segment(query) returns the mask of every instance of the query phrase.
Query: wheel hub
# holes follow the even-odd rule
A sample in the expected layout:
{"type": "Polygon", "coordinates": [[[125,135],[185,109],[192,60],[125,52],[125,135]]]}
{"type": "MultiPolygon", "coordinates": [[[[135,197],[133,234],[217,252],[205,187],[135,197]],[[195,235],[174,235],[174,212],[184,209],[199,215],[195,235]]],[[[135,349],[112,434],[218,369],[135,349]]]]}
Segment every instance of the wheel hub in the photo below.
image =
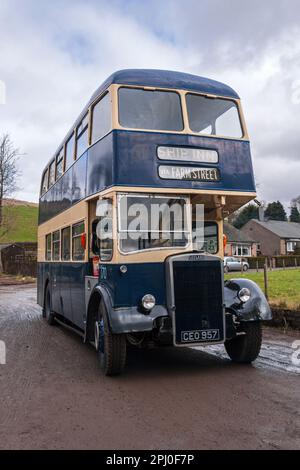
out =
{"type": "Polygon", "coordinates": [[[103,320],[101,320],[95,322],[95,334],[94,332],[95,340],[95,347],[98,352],[100,350],[103,354],[104,350],[104,331],[103,320]]]}

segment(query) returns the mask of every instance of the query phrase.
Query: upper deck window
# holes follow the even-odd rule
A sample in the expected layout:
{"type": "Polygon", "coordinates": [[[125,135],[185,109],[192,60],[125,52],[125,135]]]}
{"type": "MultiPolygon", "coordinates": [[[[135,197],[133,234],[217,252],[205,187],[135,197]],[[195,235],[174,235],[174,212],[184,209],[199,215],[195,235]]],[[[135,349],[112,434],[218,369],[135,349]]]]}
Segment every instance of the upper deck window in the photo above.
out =
{"type": "Polygon", "coordinates": [[[150,90],[121,87],[119,90],[119,121],[121,126],[126,128],[171,131],[183,131],[183,121],[181,107],[180,96],[177,92],[150,90]]]}
{"type": "Polygon", "coordinates": [[[92,144],[98,140],[110,131],[111,127],[111,105],[110,96],[107,92],[102,99],[96,103],[92,109],[92,144]]]}
{"type": "Polygon", "coordinates": [[[64,154],[64,150],[63,147],[57,156],[56,159],[56,181],[61,175],[62,177],[63,171],[63,162],[64,154]]]}
{"type": "Polygon", "coordinates": [[[77,158],[81,156],[84,153],[88,146],[88,113],[81,122],[77,128],[76,145],[76,156],[77,158]]]}
{"type": "Polygon", "coordinates": [[[73,132],[71,137],[70,138],[67,142],[66,147],[65,166],[65,170],[66,170],[70,167],[74,160],[74,140],[75,140],[74,136],[74,132],[73,132]]]}
{"type": "Polygon", "coordinates": [[[243,134],[237,106],[235,102],[229,99],[213,98],[188,93],[186,97],[187,108],[190,128],[193,132],[201,134],[222,136],[232,138],[242,138],[243,134]]]}
{"type": "Polygon", "coordinates": [[[41,191],[41,195],[42,195],[47,191],[48,187],[48,167],[44,172],[42,179],[41,191]]]}
{"type": "Polygon", "coordinates": [[[55,160],[53,160],[50,165],[49,170],[49,187],[53,185],[55,181],[55,160]]]}

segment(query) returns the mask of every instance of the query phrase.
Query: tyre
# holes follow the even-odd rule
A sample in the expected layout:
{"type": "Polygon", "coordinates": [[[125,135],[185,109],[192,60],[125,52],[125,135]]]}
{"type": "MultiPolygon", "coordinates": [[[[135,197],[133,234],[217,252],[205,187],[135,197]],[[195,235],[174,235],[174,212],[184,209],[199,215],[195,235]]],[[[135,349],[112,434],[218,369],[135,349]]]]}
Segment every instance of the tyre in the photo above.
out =
{"type": "Polygon", "coordinates": [[[243,271],[246,272],[248,271],[248,267],[245,263],[245,265],[243,265],[243,271]]]}
{"type": "Polygon", "coordinates": [[[43,315],[48,324],[52,326],[53,325],[55,324],[55,318],[54,313],[52,310],[51,291],[49,285],[49,283],[46,288],[45,295],[45,302],[44,313],[43,315]]]}
{"type": "Polygon", "coordinates": [[[224,266],[224,271],[226,274],[230,271],[229,270],[228,266],[224,266]]]}
{"type": "Polygon", "coordinates": [[[98,318],[95,323],[95,345],[99,358],[100,366],[105,376],[110,376],[119,375],[124,369],[126,361],[126,336],[123,334],[115,334],[111,333],[109,326],[106,308],[103,302],[101,300],[99,307],[98,314],[98,318]]]}
{"type": "Polygon", "coordinates": [[[245,334],[237,337],[231,340],[225,342],[225,348],[229,356],[233,362],[239,363],[243,363],[248,364],[254,361],[258,356],[260,352],[262,340],[262,329],[261,322],[250,322],[244,324],[242,330],[245,334]]]}

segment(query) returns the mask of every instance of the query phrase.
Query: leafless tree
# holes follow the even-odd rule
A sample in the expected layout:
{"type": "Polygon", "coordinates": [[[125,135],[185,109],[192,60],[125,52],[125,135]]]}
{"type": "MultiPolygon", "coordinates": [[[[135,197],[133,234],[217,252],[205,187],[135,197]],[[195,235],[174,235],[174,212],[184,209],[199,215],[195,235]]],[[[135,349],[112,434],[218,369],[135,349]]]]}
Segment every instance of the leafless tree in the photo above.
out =
{"type": "Polygon", "coordinates": [[[15,148],[8,134],[3,134],[0,138],[0,227],[3,222],[3,198],[10,196],[13,192],[17,190],[17,180],[20,173],[17,167],[17,161],[21,154],[20,155],[19,149],[15,148]]]}
{"type": "Polygon", "coordinates": [[[297,207],[300,212],[300,196],[297,197],[291,201],[291,207],[297,207]]]}

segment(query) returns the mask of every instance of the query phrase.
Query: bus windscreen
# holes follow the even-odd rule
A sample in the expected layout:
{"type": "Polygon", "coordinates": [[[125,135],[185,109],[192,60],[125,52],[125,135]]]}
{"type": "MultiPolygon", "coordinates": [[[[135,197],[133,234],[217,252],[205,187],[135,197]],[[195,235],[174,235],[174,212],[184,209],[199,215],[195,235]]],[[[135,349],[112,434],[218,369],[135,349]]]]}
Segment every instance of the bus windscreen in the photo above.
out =
{"type": "Polygon", "coordinates": [[[176,92],[138,89],[134,88],[121,87],[119,90],[119,124],[125,128],[170,131],[183,131],[183,121],[181,107],[180,95],[176,92]]]}
{"type": "Polygon", "coordinates": [[[189,123],[189,126],[192,132],[202,134],[222,136],[232,138],[241,138],[243,134],[237,106],[235,102],[231,100],[218,98],[209,98],[205,96],[188,93],[186,99],[189,123]]]}

